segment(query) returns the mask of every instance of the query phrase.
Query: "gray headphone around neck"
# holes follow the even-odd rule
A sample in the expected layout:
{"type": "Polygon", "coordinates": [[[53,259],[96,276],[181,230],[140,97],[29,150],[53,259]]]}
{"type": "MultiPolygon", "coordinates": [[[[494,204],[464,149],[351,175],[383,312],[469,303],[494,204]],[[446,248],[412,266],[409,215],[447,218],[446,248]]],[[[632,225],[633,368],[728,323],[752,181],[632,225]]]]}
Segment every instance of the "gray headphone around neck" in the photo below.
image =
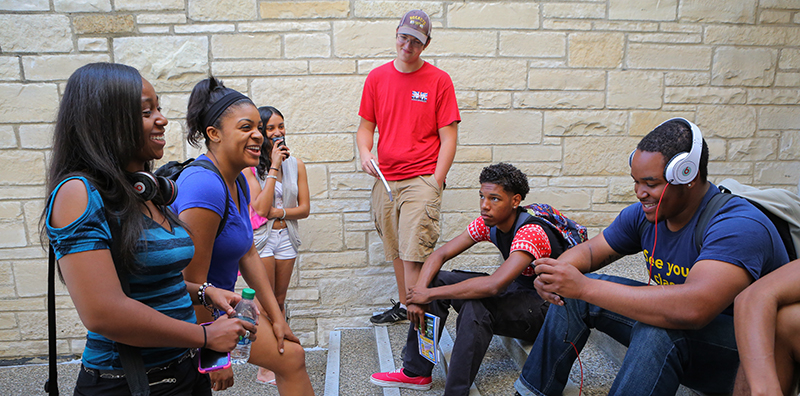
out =
{"type": "MultiPolygon", "coordinates": [[[[696,177],[699,171],[701,154],[702,154],[703,138],[700,129],[693,123],[682,117],[676,117],[665,121],[658,125],[655,129],[667,122],[674,121],[679,121],[689,126],[692,132],[692,144],[690,152],[682,152],[675,155],[667,164],[664,171],[664,176],[668,183],[676,185],[688,184],[696,177]]],[[[631,166],[634,153],[637,149],[634,149],[629,156],[629,166],[631,166]]]]}

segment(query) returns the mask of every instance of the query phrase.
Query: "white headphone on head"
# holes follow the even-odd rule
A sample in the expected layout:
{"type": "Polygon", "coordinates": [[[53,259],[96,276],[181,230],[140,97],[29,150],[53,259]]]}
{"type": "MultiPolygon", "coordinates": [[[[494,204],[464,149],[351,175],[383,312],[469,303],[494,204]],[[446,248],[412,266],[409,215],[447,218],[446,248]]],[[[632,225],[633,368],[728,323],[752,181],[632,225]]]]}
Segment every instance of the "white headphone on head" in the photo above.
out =
{"type": "MultiPolygon", "coordinates": [[[[656,129],[667,122],[674,121],[679,121],[689,126],[692,132],[692,144],[690,152],[683,152],[676,154],[673,158],[669,160],[665,168],[664,176],[668,183],[675,185],[688,184],[696,177],[699,171],[703,138],[700,129],[693,123],[682,117],[676,117],[663,122],[653,129],[656,129]]],[[[634,149],[629,158],[629,166],[631,166],[634,153],[637,149],[634,149]]]]}

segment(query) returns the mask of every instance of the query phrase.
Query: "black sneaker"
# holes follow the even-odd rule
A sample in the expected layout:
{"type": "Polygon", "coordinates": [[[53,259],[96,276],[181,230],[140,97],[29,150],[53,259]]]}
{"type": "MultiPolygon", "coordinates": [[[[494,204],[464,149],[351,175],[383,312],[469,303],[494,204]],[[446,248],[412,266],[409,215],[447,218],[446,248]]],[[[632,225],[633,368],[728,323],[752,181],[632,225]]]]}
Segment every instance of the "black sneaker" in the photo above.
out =
{"type": "Polygon", "coordinates": [[[375,315],[370,318],[370,322],[376,325],[387,325],[398,322],[407,320],[407,312],[405,308],[401,308],[400,303],[393,300],[390,300],[393,305],[393,307],[386,311],[375,315]]]}

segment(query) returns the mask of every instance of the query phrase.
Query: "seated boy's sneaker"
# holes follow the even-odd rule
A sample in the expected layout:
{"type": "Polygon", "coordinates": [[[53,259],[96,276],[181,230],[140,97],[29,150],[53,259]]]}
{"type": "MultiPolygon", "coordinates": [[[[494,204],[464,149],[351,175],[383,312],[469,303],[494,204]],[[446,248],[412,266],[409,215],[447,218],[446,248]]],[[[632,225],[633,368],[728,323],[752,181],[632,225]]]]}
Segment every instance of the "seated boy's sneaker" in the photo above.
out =
{"type": "Polygon", "coordinates": [[[407,309],[400,307],[400,303],[393,300],[391,300],[393,307],[386,311],[375,315],[370,318],[370,322],[376,325],[386,325],[398,322],[407,320],[407,309]]]}
{"type": "Polygon", "coordinates": [[[431,389],[432,377],[425,377],[421,376],[417,377],[409,377],[405,375],[402,368],[401,368],[391,372],[379,373],[373,374],[370,379],[372,383],[382,387],[399,387],[417,390],[427,390],[431,389]]]}

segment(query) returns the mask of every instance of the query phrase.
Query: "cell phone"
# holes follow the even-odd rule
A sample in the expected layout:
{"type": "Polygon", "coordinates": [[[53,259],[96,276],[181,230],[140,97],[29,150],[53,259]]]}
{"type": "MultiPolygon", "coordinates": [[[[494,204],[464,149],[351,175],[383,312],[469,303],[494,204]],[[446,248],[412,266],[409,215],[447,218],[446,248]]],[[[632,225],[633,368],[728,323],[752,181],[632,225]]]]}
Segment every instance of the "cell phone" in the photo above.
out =
{"type": "Polygon", "coordinates": [[[272,140],[273,144],[277,144],[279,146],[284,145],[285,147],[285,136],[280,136],[272,138],[272,140]]]}
{"type": "Polygon", "coordinates": [[[230,353],[226,352],[225,353],[206,348],[199,348],[199,358],[198,371],[201,373],[206,373],[231,367],[230,353]]]}

